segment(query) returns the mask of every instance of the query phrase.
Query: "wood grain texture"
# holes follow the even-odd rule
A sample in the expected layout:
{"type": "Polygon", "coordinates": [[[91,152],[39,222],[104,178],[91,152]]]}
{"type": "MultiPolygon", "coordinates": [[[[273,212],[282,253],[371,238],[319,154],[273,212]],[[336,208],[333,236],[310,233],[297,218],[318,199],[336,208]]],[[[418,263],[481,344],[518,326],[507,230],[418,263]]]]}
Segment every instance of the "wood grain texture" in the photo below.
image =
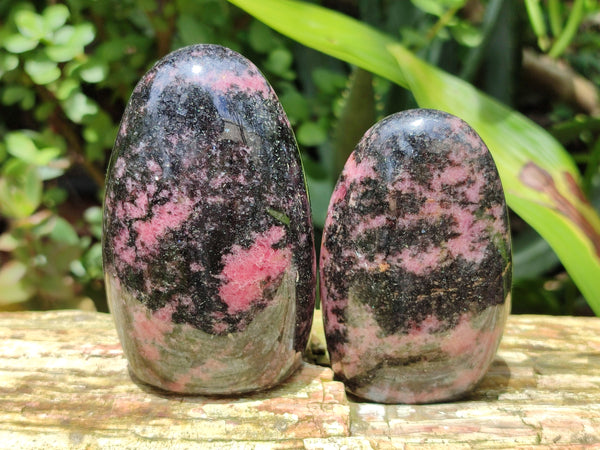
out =
{"type": "Polygon", "coordinates": [[[0,448],[57,448],[174,449],[197,448],[349,449],[426,448],[494,448],[548,446],[575,448],[600,448],[600,319],[539,316],[511,316],[498,354],[490,370],[475,392],[462,401],[429,405],[383,405],[360,402],[345,395],[342,383],[334,381],[331,369],[307,363],[280,388],[240,398],[218,398],[170,395],[131,379],[110,315],[77,311],[42,312],[0,313],[0,448]]]}

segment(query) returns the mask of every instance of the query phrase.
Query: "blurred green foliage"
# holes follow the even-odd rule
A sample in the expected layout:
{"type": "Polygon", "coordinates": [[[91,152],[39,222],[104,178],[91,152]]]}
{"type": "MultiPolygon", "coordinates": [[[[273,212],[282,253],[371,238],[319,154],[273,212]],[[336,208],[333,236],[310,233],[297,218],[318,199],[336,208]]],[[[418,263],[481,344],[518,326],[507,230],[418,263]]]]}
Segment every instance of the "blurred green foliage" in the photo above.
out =
{"type": "MultiPolygon", "coordinates": [[[[232,48],[252,60],[272,83],[292,123],[302,152],[311,198],[316,233],[319,238],[331,192],[343,163],[364,131],[378,119],[393,112],[416,106],[410,94],[392,83],[300,45],[280,35],[224,0],[90,0],[30,1],[5,0],[0,2],[0,309],[91,307],[106,311],[101,268],[101,206],[105,168],[125,104],[137,81],[153,63],[171,50],[195,43],[216,43],[232,48]]],[[[351,15],[394,36],[425,60],[478,86],[482,90],[538,120],[574,154],[583,172],[587,194],[596,202],[600,197],[600,121],[526,84],[518,74],[522,48],[531,47],[561,59],[598,86],[600,82],[600,21],[596,2],[587,0],[524,3],[514,0],[465,1],[461,0],[322,0],[321,4],[351,15]]],[[[548,245],[527,225],[514,216],[515,311],[559,314],[588,312],[582,298],[548,245]]]]}

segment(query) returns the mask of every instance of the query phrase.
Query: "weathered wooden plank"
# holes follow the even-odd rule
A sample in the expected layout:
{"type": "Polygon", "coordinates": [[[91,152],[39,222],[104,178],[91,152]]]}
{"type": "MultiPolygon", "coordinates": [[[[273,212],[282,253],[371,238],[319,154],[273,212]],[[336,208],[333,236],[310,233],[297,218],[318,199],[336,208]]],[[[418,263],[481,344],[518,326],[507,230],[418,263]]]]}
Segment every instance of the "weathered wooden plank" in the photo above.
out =
{"type": "Polygon", "coordinates": [[[0,448],[174,448],[241,448],[306,449],[432,448],[495,448],[563,445],[572,448],[600,448],[600,319],[538,316],[511,316],[499,352],[490,370],[476,391],[462,401],[435,405],[380,405],[346,398],[342,383],[334,381],[331,369],[306,363],[291,379],[276,389],[239,398],[218,398],[170,395],[131,379],[110,315],[75,311],[0,313],[0,448]]]}

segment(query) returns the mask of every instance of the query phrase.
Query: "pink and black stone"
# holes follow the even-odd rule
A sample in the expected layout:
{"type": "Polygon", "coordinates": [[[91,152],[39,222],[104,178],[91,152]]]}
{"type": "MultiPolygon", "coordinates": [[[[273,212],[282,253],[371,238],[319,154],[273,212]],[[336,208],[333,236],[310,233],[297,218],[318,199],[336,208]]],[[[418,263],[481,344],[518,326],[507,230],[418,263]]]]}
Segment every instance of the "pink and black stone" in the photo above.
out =
{"type": "Polygon", "coordinates": [[[213,45],[197,45],[178,50],[161,59],[137,84],[124,113],[109,166],[105,199],[103,255],[108,300],[131,371],[144,382],[176,393],[235,394],[268,388],[284,380],[298,367],[310,333],[315,293],[316,262],[309,204],[298,149],[290,124],[271,86],[251,62],[229,49],[213,45]]]}
{"type": "Polygon", "coordinates": [[[510,307],[511,249],[507,212],[501,184],[493,159],[479,136],[461,119],[440,111],[417,109],[389,116],[372,127],[364,136],[347,161],[331,198],[321,248],[321,293],[327,342],[334,371],[349,392],[367,400],[385,403],[428,403],[455,399],[470,391],[484,375],[495,355],[510,307]]]}

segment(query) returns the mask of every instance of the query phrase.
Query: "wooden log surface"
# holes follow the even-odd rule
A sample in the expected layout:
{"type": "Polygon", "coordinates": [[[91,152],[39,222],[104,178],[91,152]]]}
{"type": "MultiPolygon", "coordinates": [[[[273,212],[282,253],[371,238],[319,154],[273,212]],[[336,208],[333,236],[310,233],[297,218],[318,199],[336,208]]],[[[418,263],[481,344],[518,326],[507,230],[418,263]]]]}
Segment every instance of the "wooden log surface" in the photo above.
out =
{"type": "Polygon", "coordinates": [[[462,401],[428,405],[384,405],[363,402],[347,397],[342,384],[333,380],[331,369],[307,363],[283,385],[272,390],[238,398],[216,398],[167,394],[133,380],[130,375],[110,315],[77,311],[0,313],[0,448],[15,449],[44,448],[184,449],[189,448],[227,449],[232,448],[317,449],[458,448],[505,448],[541,446],[571,448],[600,448],[600,318],[533,316],[510,316],[497,357],[489,372],[474,392],[462,401]]]}

